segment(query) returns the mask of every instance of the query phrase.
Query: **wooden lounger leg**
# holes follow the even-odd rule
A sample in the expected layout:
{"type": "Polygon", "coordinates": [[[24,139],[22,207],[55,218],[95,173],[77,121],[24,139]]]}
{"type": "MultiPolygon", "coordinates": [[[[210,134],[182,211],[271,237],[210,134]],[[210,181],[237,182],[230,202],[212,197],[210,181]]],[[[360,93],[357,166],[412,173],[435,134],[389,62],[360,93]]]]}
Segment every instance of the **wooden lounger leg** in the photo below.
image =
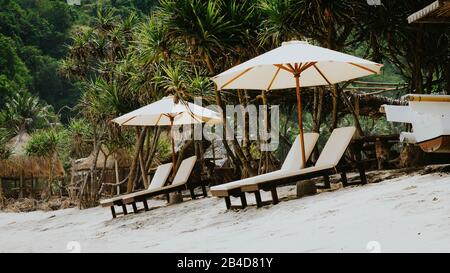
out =
{"type": "Polygon", "coordinates": [[[225,198],[226,208],[229,209],[231,208],[231,201],[229,196],[228,196],[226,197],[225,198]]]}
{"type": "Polygon", "coordinates": [[[271,189],[272,199],[273,206],[274,205],[278,204],[279,201],[276,188],[272,188],[274,189],[271,189]]]}
{"type": "Polygon", "coordinates": [[[137,207],[135,202],[132,203],[133,212],[136,213],[138,212],[137,207]]]}
{"type": "Polygon", "coordinates": [[[365,172],[364,166],[361,162],[359,165],[358,163],[358,168],[360,176],[361,184],[367,184],[367,180],[365,172]]]}
{"type": "Polygon", "coordinates": [[[246,194],[242,192],[240,196],[242,207],[242,208],[246,208],[247,207],[247,203],[245,195],[246,194]]]}
{"type": "Polygon", "coordinates": [[[329,189],[331,187],[330,183],[330,179],[328,175],[324,175],[323,177],[324,181],[324,188],[329,189]]]}
{"type": "Polygon", "coordinates": [[[190,193],[191,197],[193,200],[196,199],[196,196],[193,188],[188,189],[190,190],[190,193]]]}
{"type": "Polygon", "coordinates": [[[207,193],[206,186],[204,185],[201,186],[202,189],[203,197],[207,197],[207,193]]]}
{"type": "Polygon", "coordinates": [[[340,176],[341,176],[341,180],[344,188],[345,187],[348,186],[348,182],[347,177],[345,172],[342,172],[340,176]]]}
{"type": "Polygon", "coordinates": [[[111,206],[110,209],[111,209],[112,217],[115,218],[116,218],[116,214],[114,206],[111,206]]]}
{"type": "Polygon", "coordinates": [[[259,191],[256,191],[254,192],[257,205],[257,208],[262,207],[262,203],[261,196],[259,191]]]}
{"type": "Polygon", "coordinates": [[[146,199],[145,199],[142,201],[144,206],[144,210],[147,211],[149,210],[148,204],[146,199]]]}
{"type": "Polygon", "coordinates": [[[123,214],[126,215],[128,214],[127,209],[125,204],[122,204],[122,206],[123,214]]]}
{"type": "Polygon", "coordinates": [[[168,204],[170,201],[170,194],[168,193],[166,194],[167,202],[168,204]]]}

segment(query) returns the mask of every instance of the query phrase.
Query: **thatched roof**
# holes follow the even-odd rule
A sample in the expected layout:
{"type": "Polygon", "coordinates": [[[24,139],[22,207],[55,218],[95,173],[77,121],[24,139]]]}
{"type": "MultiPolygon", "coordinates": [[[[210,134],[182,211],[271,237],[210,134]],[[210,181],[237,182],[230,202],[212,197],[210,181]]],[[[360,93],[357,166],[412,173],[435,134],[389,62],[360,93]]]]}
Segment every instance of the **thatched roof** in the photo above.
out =
{"type": "Polygon", "coordinates": [[[51,160],[46,158],[26,155],[25,148],[31,137],[27,132],[21,132],[10,140],[7,144],[7,147],[11,149],[12,153],[11,157],[5,160],[0,160],[0,177],[11,178],[20,178],[21,176],[24,178],[50,178],[50,160],[52,163],[52,178],[65,176],[65,172],[62,163],[55,157],[51,160]]]}
{"type": "Polygon", "coordinates": [[[450,23],[450,0],[437,0],[420,10],[407,17],[409,23],[450,23]]]}
{"type": "MultiPolygon", "coordinates": [[[[105,169],[115,169],[115,161],[117,160],[119,168],[129,168],[131,164],[132,159],[129,153],[125,150],[119,150],[112,154],[107,157],[107,160],[105,154],[106,148],[102,148],[99,153],[96,166],[97,169],[103,169],[105,165],[105,169]],[[106,159],[106,165],[104,164],[106,159]]],[[[93,151],[88,157],[75,160],[72,165],[72,171],[78,172],[79,171],[84,171],[89,170],[93,164],[95,156],[93,151]]]]}

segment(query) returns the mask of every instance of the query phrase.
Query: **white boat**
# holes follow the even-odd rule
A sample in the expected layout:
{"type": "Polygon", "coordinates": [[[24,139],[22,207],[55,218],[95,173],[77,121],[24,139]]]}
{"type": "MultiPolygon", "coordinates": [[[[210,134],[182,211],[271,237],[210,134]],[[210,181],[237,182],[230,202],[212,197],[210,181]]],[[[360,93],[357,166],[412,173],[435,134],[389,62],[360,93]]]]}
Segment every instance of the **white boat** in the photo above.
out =
{"type": "Polygon", "coordinates": [[[408,143],[415,143],[421,147],[426,152],[435,152],[450,153],[450,95],[421,95],[409,94],[402,97],[402,99],[408,101],[408,106],[383,105],[382,108],[386,115],[388,121],[408,123],[412,124],[412,132],[402,132],[400,135],[400,141],[408,143]]]}

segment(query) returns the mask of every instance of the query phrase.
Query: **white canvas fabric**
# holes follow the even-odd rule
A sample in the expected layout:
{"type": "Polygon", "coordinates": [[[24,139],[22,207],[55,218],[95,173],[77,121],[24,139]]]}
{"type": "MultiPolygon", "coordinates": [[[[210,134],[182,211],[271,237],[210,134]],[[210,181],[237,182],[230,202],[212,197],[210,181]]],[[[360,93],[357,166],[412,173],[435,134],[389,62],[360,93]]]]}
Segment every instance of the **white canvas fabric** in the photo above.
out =
{"type": "Polygon", "coordinates": [[[196,162],[197,158],[196,156],[193,156],[183,160],[179,167],[171,185],[179,185],[183,184],[187,182],[194,166],[196,162]]]}
{"type": "MultiPolygon", "coordinates": [[[[356,130],[356,127],[343,127],[341,128],[334,129],[320,155],[315,165],[315,166],[283,173],[283,178],[286,178],[319,171],[336,167],[342,157],[344,153],[351,141],[356,130]]],[[[245,187],[245,185],[249,185],[261,183],[266,181],[258,181],[251,183],[246,183],[240,187],[245,187]]]]}
{"type": "Polygon", "coordinates": [[[112,120],[120,125],[137,126],[167,126],[171,125],[170,119],[167,115],[173,116],[174,120],[173,125],[193,124],[205,122],[212,123],[220,123],[222,120],[221,116],[216,112],[192,103],[181,101],[175,104],[173,96],[167,96],[160,100],[133,111],[112,120]]]}
{"type": "Polygon", "coordinates": [[[384,111],[386,115],[386,118],[388,121],[397,122],[412,123],[416,115],[410,108],[409,106],[386,105],[385,105],[383,105],[384,111]]]}
{"type": "MultiPolygon", "coordinates": [[[[301,150],[300,135],[297,136],[286,157],[280,170],[295,170],[299,169],[303,164],[301,154],[301,150]]],[[[319,133],[304,133],[305,149],[305,154],[307,160],[312,152],[316,144],[319,137],[319,133]]]]}
{"type": "Polygon", "coordinates": [[[351,141],[356,131],[356,127],[344,127],[340,128],[334,129],[323,149],[314,167],[328,166],[330,165],[335,166],[338,164],[344,153],[351,141]]]}
{"type": "Polygon", "coordinates": [[[154,175],[148,188],[150,190],[159,188],[163,187],[172,169],[172,163],[168,163],[158,166],[158,167],[154,175]]]}
{"type": "Polygon", "coordinates": [[[234,188],[241,188],[245,190],[245,185],[252,185],[262,183],[280,178],[285,178],[314,172],[322,170],[336,167],[343,155],[353,137],[353,136],[356,131],[356,127],[345,127],[334,129],[321,153],[315,166],[294,170],[281,170],[249,178],[234,182],[224,184],[213,187],[210,189],[212,193],[217,190],[230,190],[234,188]]]}
{"type": "MultiPolygon", "coordinates": [[[[297,136],[286,157],[281,169],[276,171],[271,172],[231,182],[215,186],[210,188],[211,191],[220,190],[229,190],[234,188],[238,188],[245,184],[249,184],[256,183],[273,179],[284,177],[284,175],[292,171],[301,169],[300,165],[301,161],[300,148],[300,138],[301,137],[297,136]]],[[[308,160],[317,142],[319,135],[318,133],[304,133],[305,147],[305,155],[308,160]]]]}
{"type": "Polygon", "coordinates": [[[260,90],[275,89],[295,88],[296,84],[295,79],[291,72],[279,68],[274,65],[285,64],[304,64],[310,62],[316,62],[315,67],[311,66],[303,72],[300,77],[301,87],[324,85],[336,83],[377,73],[378,74],[383,65],[367,60],[339,52],[309,44],[305,42],[297,41],[292,41],[281,44],[283,45],[256,57],[234,67],[212,78],[220,90],[225,89],[256,89],[260,90]],[[325,76],[327,80],[325,80],[321,73],[325,76]]]}

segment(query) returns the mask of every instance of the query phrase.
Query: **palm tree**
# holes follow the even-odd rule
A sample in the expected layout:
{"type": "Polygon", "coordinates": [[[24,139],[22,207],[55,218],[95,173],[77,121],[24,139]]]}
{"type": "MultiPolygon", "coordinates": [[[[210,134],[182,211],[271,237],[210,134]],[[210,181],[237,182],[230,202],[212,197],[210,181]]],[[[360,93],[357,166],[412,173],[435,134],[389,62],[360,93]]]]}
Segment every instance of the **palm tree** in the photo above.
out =
{"type": "MultiPolygon", "coordinates": [[[[246,45],[239,44],[244,41],[252,30],[245,28],[240,19],[245,18],[251,21],[251,7],[250,2],[244,1],[225,1],[221,1],[183,0],[179,1],[173,0],[162,0],[158,11],[167,29],[168,37],[184,45],[187,49],[187,55],[190,55],[193,64],[207,65],[206,66],[210,75],[215,75],[218,66],[222,68],[239,60],[239,54],[246,45]],[[245,8],[239,8],[238,3],[243,3],[245,8]],[[245,12],[250,13],[242,17],[245,12]],[[200,64],[197,60],[201,60],[200,64]]],[[[224,145],[233,160],[237,166],[242,166],[245,173],[252,175],[256,175],[256,170],[250,165],[251,158],[246,157],[236,139],[232,139],[231,143],[237,155],[237,159],[233,154],[226,141],[224,141],[224,145]]],[[[224,109],[224,104],[219,91],[215,89],[216,104],[224,109]]],[[[227,119],[224,114],[224,122],[225,126],[229,126],[227,119]]]]}
{"type": "Polygon", "coordinates": [[[10,129],[13,133],[18,133],[21,131],[26,131],[30,132],[36,129],[47,127],[58,122],[58,117],[53,112],[52,107],[41,102],[38,97],[32,95],[26,91],[22,91],[12,95],[5,104],[4,110],[0,114],[0,119],[2,122],[4,127],[10,129]]]}
{"type": "Polygon", "coordinates": [[[298,39],[303,38],[302,31],[299,25],[295,21],[295,14],[298,11],[294,11],[294,0],[261,0],[258,4],[258,9],[262,17],[259,33],[259,39],[261,44],[269,44],[271,47],[275,47],[281,44],[281,42],[293,39],[298,39]]]}

